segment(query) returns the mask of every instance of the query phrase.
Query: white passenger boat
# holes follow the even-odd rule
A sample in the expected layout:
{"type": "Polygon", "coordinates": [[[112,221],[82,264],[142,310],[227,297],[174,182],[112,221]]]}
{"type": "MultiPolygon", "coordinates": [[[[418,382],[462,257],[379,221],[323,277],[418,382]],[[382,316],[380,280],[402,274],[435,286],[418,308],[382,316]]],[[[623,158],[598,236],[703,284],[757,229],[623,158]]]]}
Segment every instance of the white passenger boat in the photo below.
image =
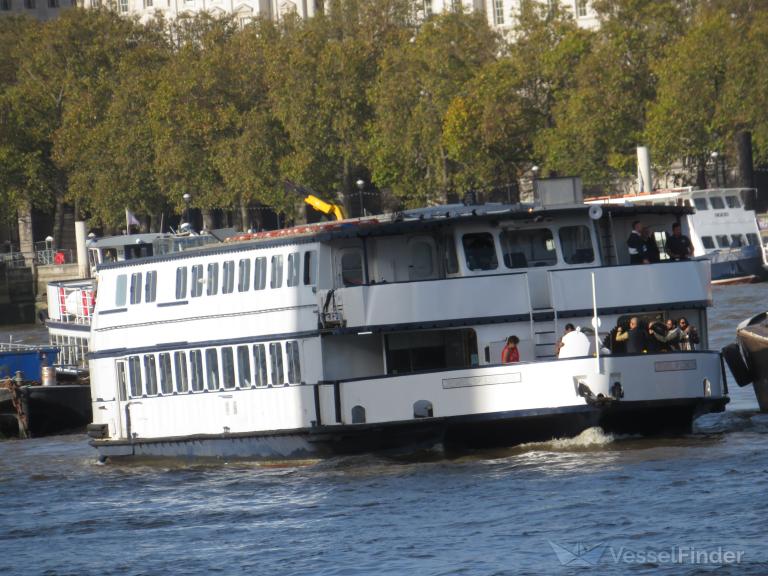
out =
{"type": "Polygon", "coordinates": [[[239,237],[223,245],[99,266],[100,283],[92,320],[90,362],[94,420],[88,431],[101,457],[207,457],[283,459],[404,447],[442,445],[445,449],[504,445],[576,435],[593,425],[615,433],[688,432],[699,414],[722,410],[728,401],[719,352],[707,350],[707,308],[712,302],[708,259],[630,266],[626,250],[620,248],[635,218],[663,228],[693,212],[690,208],[662,206],[636,207],[571,205],[548,208],[516,205],[444,206],[358,220],[312,225],[239,237]],[[566,322],[589,328],[595,315],[594,304],[605,331],[635,315],[643,319],[685,316],[700,329],[701,350],[611,355],[594,346],[585,356],[556,359],[554,345],[566,322]],[[508,335],[519,337],[520,363],[501,364],[501,350],[508,335]]]}
{"type": "MultiPolygon", "coordinates": [[[[90,278],[49,282],[47,286],[47,315],[45,323],[49,333],[49,342],[60,350],[56,369],[60,374],[71,375],[87,373],[87,354],[89,347],[90,326],[95,304],[96,282],[94,278],[90,278]]],[[[127,261],[189,249],[220,241],[213,235],[181,235],[165,233],[146,233],[88,239],[87,252],[91,271],[103,263],[127,261]]],[[[222,231],[222,235],[231,235],[230,231],[222,231]]]]}
{"type": "MultiPolygon", "coordinates": [[[[591,198],[587,203],[638,205],[681,205],[695,207],[694,211],[681,220],[683,234],[689,236],[694,249],[694,256],[706,256],[712,261],[712,281],[717,284],[754,282],[765,279],[767,260],[755,211],[745,209],[745,195],[754,193],[753,189],[733,188],[721,188],[697,190],[690,187],[670,189],[661,189],[650,192],[614,197],[591,198]]],[[[664,258],[664,245],[670,230],[654,230],[664,258]]]]}

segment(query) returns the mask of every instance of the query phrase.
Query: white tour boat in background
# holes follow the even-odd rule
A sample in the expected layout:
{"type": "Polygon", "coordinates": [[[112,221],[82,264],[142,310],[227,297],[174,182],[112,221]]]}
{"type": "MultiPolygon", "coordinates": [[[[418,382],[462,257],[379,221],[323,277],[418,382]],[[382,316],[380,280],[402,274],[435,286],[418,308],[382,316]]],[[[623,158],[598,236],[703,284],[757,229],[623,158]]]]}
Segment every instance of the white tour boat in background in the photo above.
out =
{"type": "MultiPolygon", "coordinates": [[[[706,256],[712,261],[712,279],[714,283],[752,282],[765,279],[767,260],[755,211],[745,209],[745,196],[754,193],[754,189],[734,188],[696,189],[686,187],[666,190],[662,189],[617,197],[604,197],[587,200],[589,204],[652,205],[681,205],[695,208],[695,212],[690,213],[680,222],[684,234],[690,237],[694,250],[694,256],[706,256]]],[[[667,235],[671,234],[670,228],[653,230],[664,259],[664,248],[667,235]]]]}
{"type": "Polygon", "coordinates": [[[588,206],[572,199],[568,203],[546,207],[517,205],[443,206],[369,218],[302,226],[273,232],[242,235],[217,246],[100,265],[89,355],[94,421],[88,430],[101,457],[208,457],[284,459],[403,447],[442,445],[447,449],[506,445],[576,435],[593,425],[617,433],[687,432],[698,415],[723,409],[728,400],[719,352],[707,350],[707,308],[712,302],[709,259],[632,266],[623,244],[636,218],[662,229],[692,213],[691,207],[588,206]],[[685,317],[700,330],[701,350],[611,355],[594,346],[587,355],[556,359],[555,344],[567,322],[587,328],[593,321],[595,301],[604,332],[636,315],[642,319],[685,317]],[[520,363],[501,364],[501,351],[508,336],[519,337],[520,363]]]}

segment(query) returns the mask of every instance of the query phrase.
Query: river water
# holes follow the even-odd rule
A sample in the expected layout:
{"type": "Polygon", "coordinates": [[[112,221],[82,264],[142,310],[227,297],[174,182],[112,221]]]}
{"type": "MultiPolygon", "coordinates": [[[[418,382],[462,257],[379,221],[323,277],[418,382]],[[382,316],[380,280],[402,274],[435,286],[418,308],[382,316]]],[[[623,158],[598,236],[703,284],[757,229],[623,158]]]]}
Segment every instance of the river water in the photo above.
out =
{"type": "MultiPolygon", "coordinates": [[[[726,413],[701,417],[693,435],[668,439],[614,438],[592,429],[577,438],[469,454],[449,461],[438,454],[421,454],[402,461],[373,456],[339,458],[298,466],[272,467],[246,463],[129,465],[100,465],[83,435],[0,442],[0,575],[86,576],[129,575],[325,575],[390,574],[458,575],[555,574],[768,574],[768,552],[764,548],[768,518],[768,415],[759,415],[751,387],[739,388],[730,380],[732,401],[726,413]]],[[[765,307],[767,284],[714,288],[715,306],[710,313],[710,338],[713,349],[733,340],[736,323],[765,307]]],[[[41,337],[39,329],[13,329],[14,338],[31,342],[41,337]]]]}

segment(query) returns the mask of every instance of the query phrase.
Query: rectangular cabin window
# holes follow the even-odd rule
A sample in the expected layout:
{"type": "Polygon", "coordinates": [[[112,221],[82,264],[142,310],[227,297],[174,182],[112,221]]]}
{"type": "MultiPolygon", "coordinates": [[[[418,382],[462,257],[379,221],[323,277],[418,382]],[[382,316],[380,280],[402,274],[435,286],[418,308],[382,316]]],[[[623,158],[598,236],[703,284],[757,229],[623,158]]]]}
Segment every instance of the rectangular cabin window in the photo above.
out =
{"type": "Polygon", "coordinates": [[[270,288],[278,288],[282,287],[283,267],[283,259],[282,255],[275,255],[271,257],[271,265],[270,288]]]}
{"type": "Polygon", "coordinates": [[[191,283],[192,281],[191,290],[191,297],[198,297],[202,295],[204,278],[203,277],[203,265],[192,265],[191,283]]]}
{"type": "Polygon", "coordinates": [[[267,268],[266,263],[266,257],[257,257],[254,262],[254,290],[261,290],[265,289],[266,283],[267,268]]]}
{"type": "Polygon", "coordinates": [[[157,374],[155,356],[152,354],[144,355],[144,365],[146,384],[146,394],[152,396],[157,395],[157,374]]]}
{"type": "MultiPolygon", "coordinates": [[[[512,269],[529,267],[550,266],[557,264],[557,256],[552,233],[547,227],[537,229],[505,230],[500,233],[500,238],[505,266],[512,269]]],[[[570,239],[572,234],[566,232],[566,236],[570,239]]]]}
{"type": "Polygon", "coordinates": [[[716,235],[717,244],[719,248],[728,248],[729,246],[729,240],[727,235],[716,235]]]}
{"type": "Polygon", "coordinates": [[[160,383],[160,389],[163,394],[173,394],[173,385],[171,361],[171,357],[169,353],[160,353],[158,357],[159,361],[160,383]]]}
{"type": "Polygon", "coordinates": [[[705,198],[702,197],[698,197],[693,199],[696,210],[703,211],[708,210],[709,208],[705,198]]]}
{"type": "Polygon", "coordinates": [[[715,245],[712,237],[710,236],[703,236],[702,238],[702,242],[705,248],[708,249],[714,249],[715,245]]]}
{"type": "Polygon", "coordinates": [[[235,371],[233,351],[232,347],[226,347],[221,349],[222,379],[224,388],[231,389],[235,387],[235,371]]]}
{"type": "Polygon", "coordinates": [[[142,273],[134,273],[131,275],[130,294],[130,304],[136,304],[141,302],[142,278],[142,273]]]}
{"type": "Polygon", "coordinates": [[[296,252],[288,255],[287,266],[287,287],[293,287],[299,285],[300,263],[300,253],[296,252]]]}
{"type": "Polygon", "coordinates": [[[364,284],[363,271],[363,264],[362,251],[358,249],[348,249],[342,254],[341,261],[341,277],[343,286],[360,286],[364,284]]]}
{"type": "Polygon", "coordinates": [[[202,357],[202,352],[199,350],[190,350],[190,357],[191,379],[192,391],[202,391],[204,388],[203,374],[202,357]]]}
{"type": "Polygon", "coordinates": [[[126,302],[127,290],[127,275],[122,274],[117,277],[116,287],[115,306],[120,307],[125,306],[126,302]]]}
{"type": "Polygon", "coordinates": [[[145,288],[145,302],[156,302],[157,275],[157,271],[150,271],[146,273],[145,288]]]}
{"type": "Polygon", "coordinates": [[[187,267],[177,267],[176,272],[176,299],[179,300],[185,299],[187,295],[187,267]]]}
{"type": "Polygon", "coordinates": [[[227,294],[232,293],[234,289],[235,270],[234,261],[225,261],[223,265],[223,272],[222,293],[227,294]]]}
{"type": "Polygon", "coordinates": [[[251,374],[249,352],[248,346],[245,345],[237,346],[238,381],[238,386],[243,389],[251,387],[251,374]]]}
{"type": "Polygon", "coordinates": [[[444,237],[444,242],[445,250],[444,254],[445,262],[445,270],[446,274],[455,274],[459,272],[458,259],[454,237],[449,235],[444,237]]]}
{"type": "Polygon", "coordinates": [[[758,246],[760,245],[760,241],[758,235],[754,233],[747,233],[746,235],[748,243],[751,246],[758,246]]]}
{"type": "Polygon", "coordinates": [[[569,226],[560,228],[559,235],[563,258],[567,264],[579,264],[590,263],[594,261],[594,252],[591,239],[590,231],[587,226],[579,225],[577,226],[569,226]]]}
{"type": "Polygon", "coordinates": [[[254,377],[256,386],[261,387],[268,385],[267,374],[267,368],[265,348],[264,344],[254,344],[253,349],[254,366],[255,372],[254,377]]]}
{"type": "Polygon", "coordinates": [[[731,236],[731,246],[732,248],[736,248],[741,247],[745,245],[745,241],[743,240],[743,236],[739,234],[734,234],[732,235],[731,236]]]}
{"type": "Polygon", "coordinates": [[[726,197],[725,195],[725,200],[728,207],[729,208],[740,208],[741,204],[740,200],[737,196],[731,195],[727,195],[726,197]]]}
{"type": "Polygon", "coordinates": [[[128,358],[130,393],[132,397],[141,397],[143,392],[142,387],[142,381],[140,361],[139,356],[132,356],[128,358]]]}
{"type": "Polygon", "coordinates": [[[250,284],[250,273],[251,263],[250,259],[241,259],[239,262],[238,292],[245,292],[249,290],[250,284]]]}
{"type": "Polygon", "coordinates": [[[174,353],[174,363],[176,382],[176,390],[180,393],[186,393],[189,389],[188,372],[185,352],[178,351],[174,353]]]}
{"type": "Polygon", "coordinates": [[[126,363],[123,361],[116,362],[117,378],[119,398],[120,401],[126,401],[128,397],[127,394],[127,386],[126,367],[126,363]]]}
{"type": "Polygon", "coordinates": [[[216,295],[218,292],[218,277],[219,267],[218,263],[210,263],[207,267],[207,279],[206,294],[209,296],[216,295]]]}
{"type": "Polygon", "coordinates": [[[271,375],[272,384],[275,385],[284,384],[283,360],[282,347],[281,343],[272,343],[269,345],[270,351],[271,375]]]}
{"type": "Polygon", "coordinates": [[[299,345],[298,341],[288,341],[286,344],[286,353],[288,364],[288,379],[289,383],[301,383],[301,373],[299,351],[299,345]]]}
{"type": "Polygon", "coordinates": [[[492,235],[484,232],[485,233],[475,233],[465,234],[462,238],[462,242],[467,266],[471,271],[480,270],[492,270],[498,268],[498,261],[495,248],[495,244],[492,235]]]}
{"type": "Polygon", "coordinates": [[[206,349],[206,366],[207,386],[209,390],[217,390],[220,386],[220,382],[217,350],[214,348],[206,349]]]}
{"type": "Polygon", "coordinates": [[[317,252],[313,249],[308,251],[304,252],[304,258],[303,281],[304,285],[308,285],[315,286],[317,279],[317,252]]]}
{"type": "Polygon", "coordinates": [[[713,209],[724,209],[725,207],[724,201],[723,201],[722,197],[717,196],[713,196],[711,197],[710,198],[710,202],[712,206],[713,209]]]}

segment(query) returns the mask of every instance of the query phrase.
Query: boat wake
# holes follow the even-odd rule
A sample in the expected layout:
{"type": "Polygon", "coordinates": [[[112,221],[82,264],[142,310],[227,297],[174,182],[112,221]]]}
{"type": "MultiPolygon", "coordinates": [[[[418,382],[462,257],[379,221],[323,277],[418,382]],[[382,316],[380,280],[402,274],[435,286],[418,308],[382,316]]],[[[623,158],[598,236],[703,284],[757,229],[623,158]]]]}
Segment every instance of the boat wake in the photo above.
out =
{"type": "Polygon", "coordinates": [[[768,413],[764,413],[757,411],[745,410],[743,411],[730,411],[720,414],[712,414],[703,416],[696,420],[694,424],[694,432],[701,434],[718,434],[738,432],[747,432],[761,434],[768,433],[768,413]]]}
{"type": "Polygon", "coordinates": [[[577,436],[570,438],[559,438],[541,442],[535,442],[522,444],[518,447],[523,450],[569,451],[591,450],[596,448],[600,448],[613,443],[616,439],[615,435],[605,433],[601,427],[593,427],[585,430],[577,436]]]}

